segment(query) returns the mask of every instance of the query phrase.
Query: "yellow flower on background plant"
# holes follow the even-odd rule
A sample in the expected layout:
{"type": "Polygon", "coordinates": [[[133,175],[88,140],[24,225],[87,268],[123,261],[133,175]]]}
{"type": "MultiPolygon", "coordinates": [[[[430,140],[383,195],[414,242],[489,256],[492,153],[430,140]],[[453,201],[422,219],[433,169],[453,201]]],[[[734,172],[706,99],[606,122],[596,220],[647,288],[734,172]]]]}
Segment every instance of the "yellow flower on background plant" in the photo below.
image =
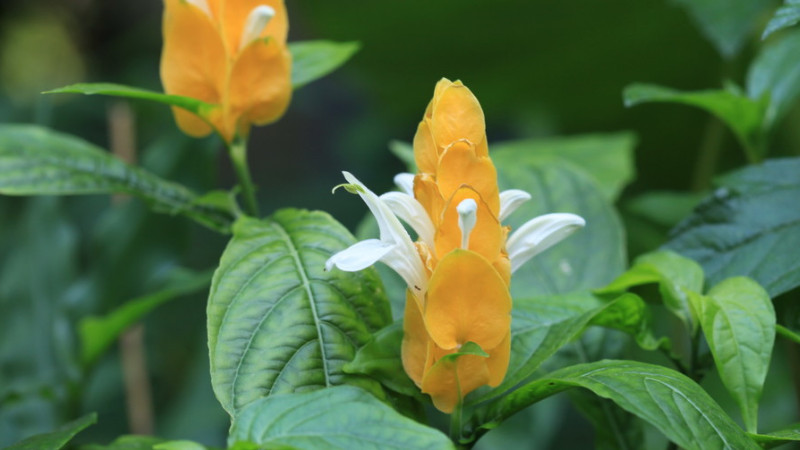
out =
{"type": "Polygon", "coordinates": [[[348,189],[359,193],[379,223],[380,238],[360,242],[334,255],[327,262],[326,267],[357,272],[381,260],[397,272],[407,283],[402,359],[405,371],[423,392],[429,394],[438,409],[450,414],[468,393],[484,385],[498,386],[504,378],[509,364],[511,339],[510,324],[512,303],[509,290],[512,273],[528,260],[561,240],[586,224],[580,216],[564,213],[548,214],[532,219],[513,232],[501,223],[531,195],[519,190],[498,191],[496,170],[489,156],[483,112],[477,99],[461,82],[442,79],[437,85],[414,139],[414,154],[419,171],[416,175],[400,173],[394,180],[402,191],[376,195],[349,173],[344,172],[348,189]],[[399,220],[405,221],[419,236],[414,243],[399,220]]]}
{"type": "Polygon", "coordinates": [[[287,108],[291,95],[291,56],[286,46],[288,23],[287,13],[283,0],[165,0],[163,27],[164,44],[161,61],[161,78],[167,94],[191,97],[216,106],[202,118],[178,107],[172,107],[176,121],[183,132],[196,137],[204,136],[215,130],[228,144],[237,136],[246,136],[252,124],[261,125],[277,120],[287,108]]]}

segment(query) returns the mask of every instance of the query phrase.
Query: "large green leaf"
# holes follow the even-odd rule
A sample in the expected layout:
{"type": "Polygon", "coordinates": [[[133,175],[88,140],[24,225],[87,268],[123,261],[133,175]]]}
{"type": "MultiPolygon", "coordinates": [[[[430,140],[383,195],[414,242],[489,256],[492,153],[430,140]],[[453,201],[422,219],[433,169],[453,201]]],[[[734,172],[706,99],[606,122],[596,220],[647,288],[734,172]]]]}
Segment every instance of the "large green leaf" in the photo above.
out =
{"type": "Polygon", "coordinates": [[[184,214],[208,226],[221,231],[226,231],[232,221],[231,212],[221,208],[198,202],[198,197],[182,185],[164,180],[142,169],[130,166],[94,145],[75,137],[51,131],[42,127],[23,125],[0,125],[0,194],[11,195],[59,195],[125,193],[137,196],[148,202],[154,209],[171,214],[184,214]]]}
{"type": "Polygon", "coordinates": [[[703,270],[696,262],[669,251],[657,251],[643,255],[636,259],[631,268],[607,286],[595,292],[602,293],[620,293],[634,286],[652,283],[658,283],[661,295],[666,306],[687,325],[690,330],[696,330],[696,321],[690,305],[689,297],[690,293],[703,293],[703,270]]]}
{"type": "Polygon", "coordinates": [[[348,60],[359,50],[360,46],[359,42],[338,42],[317,40],[313,41],[290,42],[288,46],[293,58],[291,75],[293,88],[297,89],[334,71],[348,60]]]}
{"type": "Polygon", "coordinates": [[[750,434],[751,438],[760,444],[764,448],[770,448],[792,442],[796,442],[800,441],[800,423],[766,434],[750,434]]]}
{"type": "Polygon", "coordinates": [[[213,279],[208,306],[208,334],[213,387],[218,399],[229,413],[234,415],[239,408],[259,398],[275,394],[316,389],[346,383],[358,384],[370,388],[377,388],[377,383],[363,376],[345,374],[343,365],[353,360],[357,349],[370,340],[373,333],[391,322],[390,309],[378,276],[373,269],[352,273],[336,270],[324,272],[324,262],[334,253],[355,242],[346,229],[325,213],[285,209],[262,221],[243,217],[234,224],[233,236],[224,253],[213,279]]]}
{"type": "Polygon", "coordinates": [[[73,437],[81,431],[97,422],[97,413],[92,413],[65,424],[51,432],[32,436],[8,447],[6,450],[58,450],[65,446],[73,437]]]}
{"type": "Polygon", "coordinates": [[[622,226],[616,213],[593,180],[573,164],[531,152],[498,150],[493,152],[493,157],[498,173],[498,182],[501,189],[521,189],[531,194],[532,200],[525,203],[505,222],[513,231],[532,218],[546,213],[565,212],[578,214],[586,220],[585,228],[529,261],[514,273],[511,284],[512,298],[522,298],[579,291],[603,286],[624,271],[626,257],[622,226]]]}
{"type": "Polygon", "coordinates": [[[771,299],[761,286],[746,277],[729,278],[713,287],[706,296],[692,296],[693,303],[720,376],[727,389],[739,406],[748,432],[757,432],[758,406],[767,372],[775,338],[776,317],[771,299]]]}
{"type": "Polygon", "coordinates": [[[703,33],[726,59],[732,59],[741,49],[749,35],[754,32],[761,13],[771,5],[770,0],[672,0],[677,4],[686,8],[696,22],[703,33]]]}
{"type": "Polygon", "coordinates": [[[564,368],[523,386],[510,395],[476,412],[470,423],[472,436],[476,437],[527,406],[564,390],[576,387],[588,389],[600,397],[610,399],[622,408],[651,424],[679,446],[688,449],[752,449],[758,447],[725,413],[703,389],[687,377],[671,369],[639,362],[606,360],[564,368]]]}
{"type": "Polygon", "coordinates": [[[800,30],[793,30],[765,46],[750,66],[747,77],[747,90],[749,97],[753,99],[768,98],[769,102],[766,112],[765,124],[767,128],[775,126],[793,106],[800,95],[800,60],[797,56],[800,52],[800,30]]]}
{"type": "Polygon", "coordinates": [[[308,393],[278,395],[258,400],[243,408],[234,420],[228,440],[231,446],[243,441],[255,444],[259,448],[292,448],[365,449],[369,448],[402,449],[454,449],[452,442],[442,433],[405,417],[385,405],[363,390],[348,386],[339,386],[308,393]]]}
{"type": "Polygon", "coordinates": [[[777,31],[794,25],[800,22],[800,0],[784,0],[784,5],[778,9],[768,23],[762,35],[762,39],[766,39],[768,36],[777,31]]]}
{"type": "Polygon", "coordinates": [[[606,199],[611,202],[616,200],[624,187],[635,178],[635,170],[633,159],[633,151],[636,144],[635,134],[627,132],[620,133],[594,134],[566,137],[501,142],[491,145],[491,154],[493,158],[499,153],[513,152],[524,160],[537,159],[544,163],[548,160],[567,162],[583,171],[596,181],[606,199]]]}
{"type": "Polygon", "coordinates": [[[747,276],[754,279],[774,297],[800,285],[800,263],[796,249],[800,247],[800,210],[797,206],[800,195],[800,158],[770,160],[760,165],[744,168],[718,180],[720,188],[697,208],[694,213],[672,231],[671,238],[666,247],[698,262],[702,265],[710,286],[733,276],[747,276]]]}
{"type": "Polygon", "coordinates": [[[768,101],[766,97],[757,96],[753,98],[748,98],[736,88],[731,85],[728,89],[723,90],[681,91],[659,85],[636,83],[626,87],[623,93],[624,104],[629,107],[644,103],[656,102],[679,103],[697,107],[705,110],[715,115],[731,129],[752,160],[759,160],[762,155],[765,136],[763,127],[768,101]]]}
{"type": "Polygon", "coordinates": [[[212,273],[208,272],[197,273],[181,270],[175,272],[172,278],[162,290],[127,302],[111,313],[103,317],[91,316],[82,319],[79,325],[79,330],[81,342],[81,358],[85,365],[91,364],[102,355],[105,350],[112,345],[120,334],[151,311],[164,303],[184,295],[195,292],[207,287],[210,282],[212,273]]]}

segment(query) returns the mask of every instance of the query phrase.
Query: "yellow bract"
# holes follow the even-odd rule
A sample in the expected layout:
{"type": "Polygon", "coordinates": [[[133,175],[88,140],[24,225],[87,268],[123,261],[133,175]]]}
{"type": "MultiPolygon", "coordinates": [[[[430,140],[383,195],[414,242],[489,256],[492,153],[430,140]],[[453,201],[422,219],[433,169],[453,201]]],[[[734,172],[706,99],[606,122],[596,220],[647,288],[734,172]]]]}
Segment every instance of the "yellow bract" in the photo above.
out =
{"type": "Polygon", "coordinates": [[[499,221],[500,200],[496,172],[488,154],[483,112],[475,96],[461,82],[444,79],[439,82],[414,139],[414,152],[419,171],[414,180],[414,196],[428,214],[435,229],[433,249],[418,241],[417,247],[430,275],[428,289],[421,300],[409,289],[406,305],[402,357],[405,370],[423,392],[430,394],[436,407],[445,412],[451,412],[467,393],[483,385],[497,386],[505,376],[509,360],[511,299],[509,291],[510,266],[505,244],[508,231],[499,221]],[[465,231],[459,220],[458,206],[470,199],[476,204],[474,226],[465,231]],[[454,358],[442,358],[455,353],[467,342],[478,344],[489,356],[467,354],[454,358]],[[462,239],[464,232],[470,233],[466,240],[462,239]]]}
{"type": "Polygon", "coordinates": [[[175,106],[173,111],[180,129],[189,135],[199,137],[207,135],[214,129],[228,144],[237,136],[246,136],[252,124],[261,125],[277,120],[287,108],[291,94],[291,56],[286,46],[288,19],[283,0],[165,0],[163,28],[164,44],[161,61],[161,77],[167,94],[191,97],[215,105],[214,109],[205,113],[202,118],[175,106]],[[275,13],[262,29],[252,22],[265,7],[271,8],[270,14],[275,13]]]}

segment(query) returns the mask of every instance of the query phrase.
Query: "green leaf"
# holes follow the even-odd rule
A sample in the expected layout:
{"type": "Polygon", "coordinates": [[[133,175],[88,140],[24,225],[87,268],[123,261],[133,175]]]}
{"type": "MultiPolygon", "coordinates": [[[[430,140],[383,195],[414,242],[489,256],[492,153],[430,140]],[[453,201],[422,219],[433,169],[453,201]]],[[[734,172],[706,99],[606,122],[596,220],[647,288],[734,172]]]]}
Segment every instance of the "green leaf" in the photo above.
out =
{"type": "Polygon", "coordinates": [[[140,320],[148,313],[162,304],[181,296],[196,292],[207,287],[210,283],[212,275],[211,271],[196,273],[186,270],[176,270],[171,279],[162,290],[127,302],[108,315],[102,317],[92,316],[82,319],[79,325],[79,332],[81,343],[81,358],[84,365],[89,365],[96,361],[108,347],[114,343],[119,335],[129,327],[140,320]]]}
{"type": "Polygon", "coordinates": [[[544,161],[551,160],[568,163],[575,168],[581,169],[587,175],[596,181],[607,201],[614,202],[619,196],[623,188],[636,178],[633,157],[633,151],[636,145],[636,136],[629,132],[618,133],[581,135],[577,136],[504,142],[493,144],[490,153],[493,158],[498,154],[512,153],[525,161],[536,159],[544,161]]]}
{"type": "Polygon", "coordinates": [[[655,102],[678,103],[697,107],[712,113],[729,127],[742,145],[750,158],[757,161],[762,158],[765,136],[763,127],[768,101],[767,97],[755,96],[756,100],[746,97],[734,89],[720,90],[708,90],[687,92],[656,85],[639,83],[630,85],[625,88],[623,95],[625,106],[630,107],[644,103],[655,102]]]}
{"type": "Polygon", "coordinates": [[[752,433],[757,431],[758,405],[769,364],[775,337],[776,318],[771,299],[765,290],[752,280],[744,277],[729,278],[713,287],[706,296],[693,296],[694,306],[699,316],[699,320],[723,383],[740,408],[747,430],[752,433]]]}
{"type": "Polygon", "coordinates": [[[97,422],[97,413],[92,413],[65,424],[51,432],[32,436],[21,441],[6,448],[6,450],[58,450],[65,446],[73,437],[83,430],[97,422]]]}
{"type": "Polygon", "coordinates": [[[154,446],[166,442],[166,440],[162,438],[152,436],[134,435],[124,435],[117,438],[107,445],[93,444],[85,445],[81,446],[81,450],[153,450],[154,446]]]}
{"type": "Polygon", "coordinates": [[[714,45],[721,55],[727,59],[732,59],[740,50],[746,41],[747,37],[753,32],[758,24],[761,13],[772,5],[769,0],[672,0],[677,4],[685,8],[695,21],[708,40],[714,45]]]}
{"type": "Polygon", "coordinates": [[[626,257],[622,226],[616,213],[606,200],[594,180],[573,164],[531,152],[526,153],[502,149],[493,152],[493,157],[498,173],[498,182],[501,189],[521,189],[531,194],[532,199],[519,207],[504,224],[516,229],[532,218],[548,213],[565,212],[578,214],[586,220],[586,227],[533,259],[515,272],[511,285],[512,298],[528,298],[536,296],[574,292],[603,286],[624,271],[626,257]]]}
{"type": "Polygon", "coordinates": [[[788,443],[800,441],[800,423],[766,434],[749,434],[749,436],[764,448],[768,449],[788,443]]]}
{"type": "Polygon", "coordinates": [[[205,116],[217,106],[189,97],[174,95],[169,95],[157,92],[134,87],[111,83],[79,83],[43,92],[46,94],[71,93],[90,95],[105,95],[147,100],[178,107],[185,109],[201,117],[205,116]]]}
{"type": "Polygon", "coordinates": [[[292,42],[287,45],[292,55],[292,85],[295,90],[309,83],[327,75],[341,66],[359,50],[360,46],[359,42],[337,42],[321,40],[314,41],[292,42]]]}
{"type": "Polygon", "coordinates": [[[704,194],[689,192],[649,191],[648,192],[638,195],[625,203],[625,210],[630,213],[639,216],[660,226],[671,228],[688,216],[704,196],[704,194]]]}
{"type": "Polygon", "coordinates": [[[571,388],[578,387],[587,389],[599,396],[614,401],[618,406],[651,424],[679,446],[688,449],[730,448],[735,450],[759,448],[725,413],[703,389],[687,377],[671,369],[638,362],[605,360],[565,368],[522,386],[513,393],[481,410],[471,418],[471,434],[475,438],[516,412],[547,397],[571,388]]]}
{"type": "Polygon", "coordinates": [[[594,449],[599,450],[611,450],[643,448],[644,436],[642,422],[635,416],[620,408],[610,400],[599,398],[588,391],[582,390],[569,390],[568,394],[572,404],[577,410],[587,418],[592,425],[594,433],[594,449]]]}
{"type": "Polygon", "coordinates": [[[153,209],[170,214],[184,214],[216,230],[226,232],[232,220],[229,211],[213,206],[196,203],[197,196],[182,185],[164,180],[142,169],[130,166],[94,145],[72,136],[51,131],[42,127],[23,125],[0,125],[0,195],[63,195],[125,193],[137,196],[148,202],[153,209]]]}
{"type": "Polygon", "coordinates": [[[800,94],[800,58],[796,58],[800,51],[800,30],[792,30],[774,41],[767,43],[752,63],[747,73],[747,91],[750,98],[755,99],[768,98],[768,106],[766,110],[765,125],[766,129],[773,128],[786,115],[796,102],[800,94]]]}
{"type": "Polygon", "coordinates": [[[413,397],[420,395],[420,390],[408,376],[403,368],[400,349],[404,333],[402,319],[376,332],[372,339],[357,351],[355,358],[350,362],[344,365],[343,370],[347,373],[368,375],[376,379],[388,388],[396,392],[413,397]]]}
{"type": "Polygon", "coordinates": [[[590,324],[619,330],[633,336],[639,346],[646,350],[653,350],[662,349],[666,351],[671,351],[671,342],[665,337],[657,339],[653,334],[651,313],[647,305],[638,295],[626,293],[609,303],[592,318],[590,324]]]}
{"type": "Polygon", "coordinates": [[[355,358],[356,350],[368,342],[374,332],[391,322],[389,305],[377,274],[371,269],[355,273],[336,270],[324,271],[325,261],[334,253],[354,243],[354,239],[345,228],[325,213],[285,209],[262,221],[243,217],[234,224],[233,237],[223,254],[212,283],[208,307],[208,333],[212,382],[218,400],[231,415],[245,405],[259,398],[281,393],[304,391],[348,383],[380,390],[378,383],[366,377],[346,374],[342,366],[355,358]]]}
{"type": "Polygon", "coordinates": [[[779,8],[778,9],[768,23],[761,37],[762,39],[766,39],[771,34],[782,29],[790,27],[800,22],[800,0],[784,0],[784,5],[779,8]]]}
{"type": "Polygon", "coordinates": [[[251,442],[263,448],[318,448],[341,449],[380,448],[393,449],[454,449],[452,442],[439,431],[420,424],[399,414],[361,389],[348,386],[339,386],[307,393],[278,395],[258,400],[244,407],[234,419],[229,438],[229,446],[241,441],[251,442]]]}
{"type": "Polygon", "coordinates": [[[600,293],[620,293],[634,286],[653,283],[658,283],[660,292],[665,305],[672,312],[684,322],[690,330],[695,330],[697,325],[689,299],[689,293],[703,293],[703,270],[696,262],[670,251],[657,251],[638,257],[631,268],[607,286],[595,292],[600,293]]]}
{"type": "Polygon", "coordinates": [[[665,247],[701,263],[710,286],[733,276],[748,276],[756,281],[768,291],[771,297],[775,297],[800,285],[800,263],[796,249],[800,247],[800,211],[797,207],[797,200],[800,196],[800,158],[769,160],[762,164],[744,168],[716,181],[721,187],[698,207],[694,213],[672,231],[671,238],[665,247]]]}

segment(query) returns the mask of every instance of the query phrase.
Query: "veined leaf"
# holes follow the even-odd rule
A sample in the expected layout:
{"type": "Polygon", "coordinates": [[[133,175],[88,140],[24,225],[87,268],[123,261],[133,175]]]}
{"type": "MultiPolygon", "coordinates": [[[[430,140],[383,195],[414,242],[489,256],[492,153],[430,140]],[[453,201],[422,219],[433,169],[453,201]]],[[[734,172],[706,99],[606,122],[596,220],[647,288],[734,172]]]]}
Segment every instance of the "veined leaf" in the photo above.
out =
{"type": "Polygon", "coordinates": [[[403,336],[403,321],[399,320],[375,333],[372,339],[357,351],[356,356],[352,362],[345,364],[344,371],[348,373],[359,373],[369,375],[376,379],[393,391],[412,397],[420,395],[420,390],[408,376],[403,368],[400,350],[403,336]]]}
{"type": "Polygon", "coordinates": [[[452,442],[441,432],[418,423],[401,415],[362,390],[351,386],[338,386],[313,392],[278,395],[258,400],[244,407],[234,420],[228,440],[229,446],[236,448],[236,443],[242,441],[254,444],[256,448],[322,448],[351,450],[364,448],[407,449],[454,449],[452,442]]]}
{"type": "Polygon", "coordinates": [[[675,251],[700,263],[704,270],[708,283],[712,285],[733,276],[748,276],[756,281],[768,291],[772,298],[800,285],[800,263],[796,249],[800,247],[800,211],[797,207],[797,201],[800,196],[800,158],[769,160],[762,164],[741,169],[718,180],[719,189],[699,206],[694,213],[673,230],[666,248],[675,251]]]}
{"type": "Polygon", "coordinates": [[[0,125],[0,195],[63,195],[125,193],[137,196],[149,203],[155,210],[171,214],[184,214],[218,231],[226,231],[232,220],[231,212],[221,208],[196,202],[197,196],[182,185],[164,180],[142,169],[130,166],[99,148],[83,140],[36,126],[20,125],[0,125]]]}
{"type": "Polygon", "coordinates": [[[97,413],[91,413],[66,424],[51,432],[32,436],[6,448],[6,450],[58,450],[65,446],[71,439],[81,431],[97,422],[97,413]]]}
{"type": "Polygon", "coordinates": [[[800,30],[792,30],[774,41],[767,43],[752,63],[747,73],[747,90],[749,97],[754,99],[769,98],[768,105],[766,110],[765,125],[768,128],[775,126],[793,106],[800,96],[800,58],[796,58],[800,51],[800,30]]]}
{"type": "Polygon", "coordinates": [[[761,447],[767,449],[779,446],[788,443],[800,441],[800,423],[766,434],[749,434],[750,437],[761,445],[761,447]]]}
{"type": "Polygon", "coordinates": [[[292,55],[292,87],[297,89],[336,70],[348,60],[359,50],[360,46],[359,42],[337,42],[321,40],[310,41],[292,42],[287,45],[292,55]]]}
{"type": "Polygon", "coordinates": [[[692,296],[694,306],[717,368],[724,385],[740,407],[745,425],[749,432],[757,432],[758,405],[767,373],[775,337],[776,318],[771,299],[765,290],[752,280],[744,277],[729,278],[713,287],[706,296],[692,296]]]}
{"type": "Polygon", "coordinates": [[[717,403],[699,386],[689,378],[671,369],[639,362],[606,360],[564,368],[523,386],[511,394],[476,411],[470,420],[472,438],[476,438],[511,415],[540,400],[568,389],[578,387],[588,389],[600,397],[610,399],[622,408],[651,424],[679,446],[688,449],[758,449],[757,445],[731,420],[717,403]]]}
{"type": "Polygon", "coordinates": [[[232,239],[223,254],[212,283],[208,306],[208,329],[212,384],[219,401],[232,416],[245,405],[259,398],[281,393],[304,391],[348,383],[379,390],[379,385],[366,377],[344,373],[343,366],[355,358],[356,350],[369,341],[373,333],[391,322],[389,306],[378,277],[373,269],[352,273],[335,270],[325,273],[324,264],[329,256],[355,242],[346,229],[325,213],[289,209],[280,211],[264,221],[243,217],[234,224],[232,239]]]}
{"type": "Polygon", "coordinates": [[[766,39],[771,34],[779,30],[790,27],[800,22],[800,0],[784,0],[784,5],[778,9],[768,23],[761,37],[762,39],[766,39]]]}

